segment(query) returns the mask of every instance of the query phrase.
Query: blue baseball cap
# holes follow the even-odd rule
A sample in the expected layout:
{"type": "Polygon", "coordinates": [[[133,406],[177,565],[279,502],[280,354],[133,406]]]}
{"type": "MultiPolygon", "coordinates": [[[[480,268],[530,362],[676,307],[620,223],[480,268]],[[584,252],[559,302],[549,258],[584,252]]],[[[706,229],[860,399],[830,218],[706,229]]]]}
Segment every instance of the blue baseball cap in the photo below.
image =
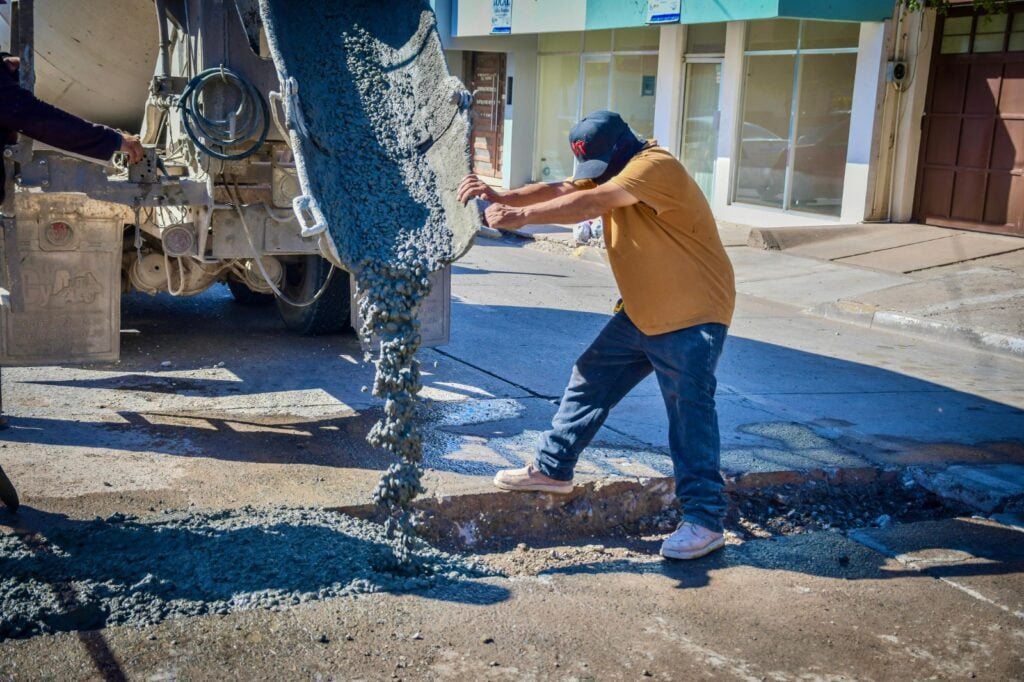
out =
{"type": "Polygon", "coordinates": [[[572,128],[569,135],[569,142],[577,164],[573,179],[578,180],[598,179],[606,174],[610,166],[617,171],[645,144],[629,127],[618,113],[602,110],[588,115],[572,128]]]}

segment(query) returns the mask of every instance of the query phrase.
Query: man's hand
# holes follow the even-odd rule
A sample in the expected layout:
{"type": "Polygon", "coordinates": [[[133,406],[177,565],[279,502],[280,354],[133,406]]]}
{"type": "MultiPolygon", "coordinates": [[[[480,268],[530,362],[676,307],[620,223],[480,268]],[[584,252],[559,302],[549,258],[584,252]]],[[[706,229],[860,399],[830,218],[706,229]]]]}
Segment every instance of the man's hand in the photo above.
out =
{"type": "Polygon", "coordinates": [[[131,164],[135,164],[142,160],[144,153],[144,149],[138,136],[122,133],[122,143],[119,151],[126,153],[131,164]]]}
{"type": "Polygon", "coordinates": [[[4,57],[3,59],[4,65],[12,76],[17,76],[20,66],[20,58],[11,56],[9,57],[4,57]]]}
{"type": "Polygon", "coordinates": [[[526,217],[523,210],[498,203],[493,203],[485,210],[484,217],[484,224],[490,227],[505,230],[514,230],[528,224],[526,217]]]}
{"type": "Polygon", "coordinates": [[[480,198],[495,203],[500,203],[502,200],[502,194],[481,180],[474,174],[468,174],[461,182],[457,190],[458,201],[465,205],[471,198],[480,198]]]}

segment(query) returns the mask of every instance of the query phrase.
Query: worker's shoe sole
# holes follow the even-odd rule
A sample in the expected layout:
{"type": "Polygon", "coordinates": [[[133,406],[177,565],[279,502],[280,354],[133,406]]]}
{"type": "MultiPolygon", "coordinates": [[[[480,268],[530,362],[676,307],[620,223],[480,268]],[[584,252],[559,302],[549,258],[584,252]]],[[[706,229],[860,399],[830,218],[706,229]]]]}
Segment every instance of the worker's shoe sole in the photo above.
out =
{"type": "Polygon", "coordinates": [[[571,493],[574,487],[572,483],[568,482],[556,484],[540,483],[516,484],[507,484],[502,482],[496,477],[493,482],[494,486],[500,490],[510,492],[543,492],[557,494],[564,494],[571,493]]]}
{"type": "Polygon", "coordinates": [[[536,469],[533,463],[519,469],[508,469],[497,472],[492,483],[500,490],[514,492],[543,492],[555,494],[566,494],[572,492],[573,486],[572,481],[560,481],[546,476],[536,469]]]}

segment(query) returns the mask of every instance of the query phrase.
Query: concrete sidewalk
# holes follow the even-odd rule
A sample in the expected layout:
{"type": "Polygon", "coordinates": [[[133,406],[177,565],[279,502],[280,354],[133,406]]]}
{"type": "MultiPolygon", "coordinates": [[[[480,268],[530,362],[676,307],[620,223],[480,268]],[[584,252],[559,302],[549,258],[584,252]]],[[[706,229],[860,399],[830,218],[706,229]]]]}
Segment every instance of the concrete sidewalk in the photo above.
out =
{"type": "MultiPolygon", "coordinates": [[[[878,328],[962,347],[976,348],[1024,359],[1024,247],[1024,239],[911,224],[887,224],[770,229],[723,223],[719,230],[735,266],[739,291],[749,295],[798,307],[811,314],[871,328],[878,328]]],[[[589,260],[600,260],[602,249],[575,244],[570,227],[548,225],[525,228],[520,233],[548,250],[556,250],[589,260]]]]}

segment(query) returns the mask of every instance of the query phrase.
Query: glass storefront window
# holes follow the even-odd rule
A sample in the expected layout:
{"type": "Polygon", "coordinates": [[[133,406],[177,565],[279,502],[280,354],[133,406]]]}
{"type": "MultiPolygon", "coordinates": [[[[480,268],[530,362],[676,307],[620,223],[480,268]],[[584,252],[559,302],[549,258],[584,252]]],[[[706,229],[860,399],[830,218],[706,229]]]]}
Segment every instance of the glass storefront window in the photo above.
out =
{"type": "Polygon", "coordinates": [[[614,50],[619,51],[640,51],[657,50],[659,46],[660,29],[656,27],[640,27],[636,28],[617,29],[614,32],[614,50]]]}
{"type": "Polygon", "coordinates": [[[965,17],[947,17],[944,22],[940,48],[941,54],[967,54],[970,49],[970,36],[973,17],[967,16],[965,17]]]}
{"type": "Polygon", "coordinates": [[[686,29],[686,54],[723,54],[725,49],[726,31],[726,24],[723,22],[713,23],[688,25],[686,29]]]}
{"type": "Polygon", "coordinates": [[[539,57],[539,93],[537,135],[537,153],[535,157],[534,177],[541,181],[552,182],[566,179],[572,175],[574,160],[568,144],[568,132],[578,119],[578,83],[580,67],[578,54],[566,55],[548,55],[539,57]]]}
{"type": "Polygon", "coordinates": [[[684,99],[685,106],[680,157],[684,166],[709,200],[712,195],[714,184],[714,170],[718,144],[719,104],[722,66],[720,62],[687,63],[684,99]]]}
{"type": "Polygon", "coordinates": [[[580,33],[542,34],[540,40],[537,131],[534,158],[534,179],[552,182],[572,177],[574,160],[568,142],[569,129],[582,117],[596,110],[609,109],[619,112],[637,133],[646,137],[653,137],[654,106],[658,58],[657,51],[660,28],[642,28],[580,33]]]}
{"type": "Polygon", "coordinates": [[[747,29],[747,51],[783,50],[796,49],[798,43],[800,22],[797,20],[779,19],[777,20],[770,20],[749,22],[747,29]]]}
{"type": "Polygon", "coordinates": [[[610,60],[606,57],[597,60],[585,59],[583,68],[584,78],[581,115],[585,116],[593,111],[608,109],[609,90],[608,83],[610,72],[610,60]]]}
{"type": "Polygon", "coordinates": [[[735,200],[745,203],[783,208],[792,104],[793,80],[796,55],[754,55],[747,58],[743,121],[741,130],[735,200]]]}
{"type": "Polygon", "coordinates": [[[613,58],[612,81],[608,107],[613,111],[617,111],[637,134],[649,139],[653,137],[654,117],[655,85],[658,59],[656,55],[617,55],[613,58]]]}
{"type": "Polygon", "coordinates": [[[1024,51],[1024,13],[1014,14],[1008,44],[1008,51],[1024,51]]]}
{"type": "Polygon", "coordinates": [[[751,23],[748,45],[761,45],[760,50],[747,50],[743,110],[734,198],[737,202],[839,216],[844,185],[854,79],[856,71],[858,24],[841,25],[837,22],[797,22],[797,43],[779,55],[780,47],[762,47],[781,43],[765,37],[783,35],[777,25],[773,33],[758,24],[779,24],[779,21],[751,23]]]}
{"type": "Polygon", "coordinates": [[[978,19],[973,49],[975,53],[1003,52],[1004,41],[1009,17],[1005,13],[996,15],[982,15],[978,19]]]}
{"type": "Polygon", "coordinates": [[[579,52],[582,44],[582,36],[580,32],[558,32],[556,33],[543,33],[539,35],[538,50],[541,53],[579,52]]]}
{"type": "Polygon", "coordinates": [[[792,175],[791,205],[794,209],[829,215],[838,215],[841,207],[848,145],[853,86],[857,55],[853,53],[835,54],[811,54],[802,56],[792,175]]]}
{"type": "Polygon", "coordinates": [[[860,24],[848,22],[820,21],[802,21],[800,50],[817,49],[850,48],[857,48],[859,42],[860,24]]]}

